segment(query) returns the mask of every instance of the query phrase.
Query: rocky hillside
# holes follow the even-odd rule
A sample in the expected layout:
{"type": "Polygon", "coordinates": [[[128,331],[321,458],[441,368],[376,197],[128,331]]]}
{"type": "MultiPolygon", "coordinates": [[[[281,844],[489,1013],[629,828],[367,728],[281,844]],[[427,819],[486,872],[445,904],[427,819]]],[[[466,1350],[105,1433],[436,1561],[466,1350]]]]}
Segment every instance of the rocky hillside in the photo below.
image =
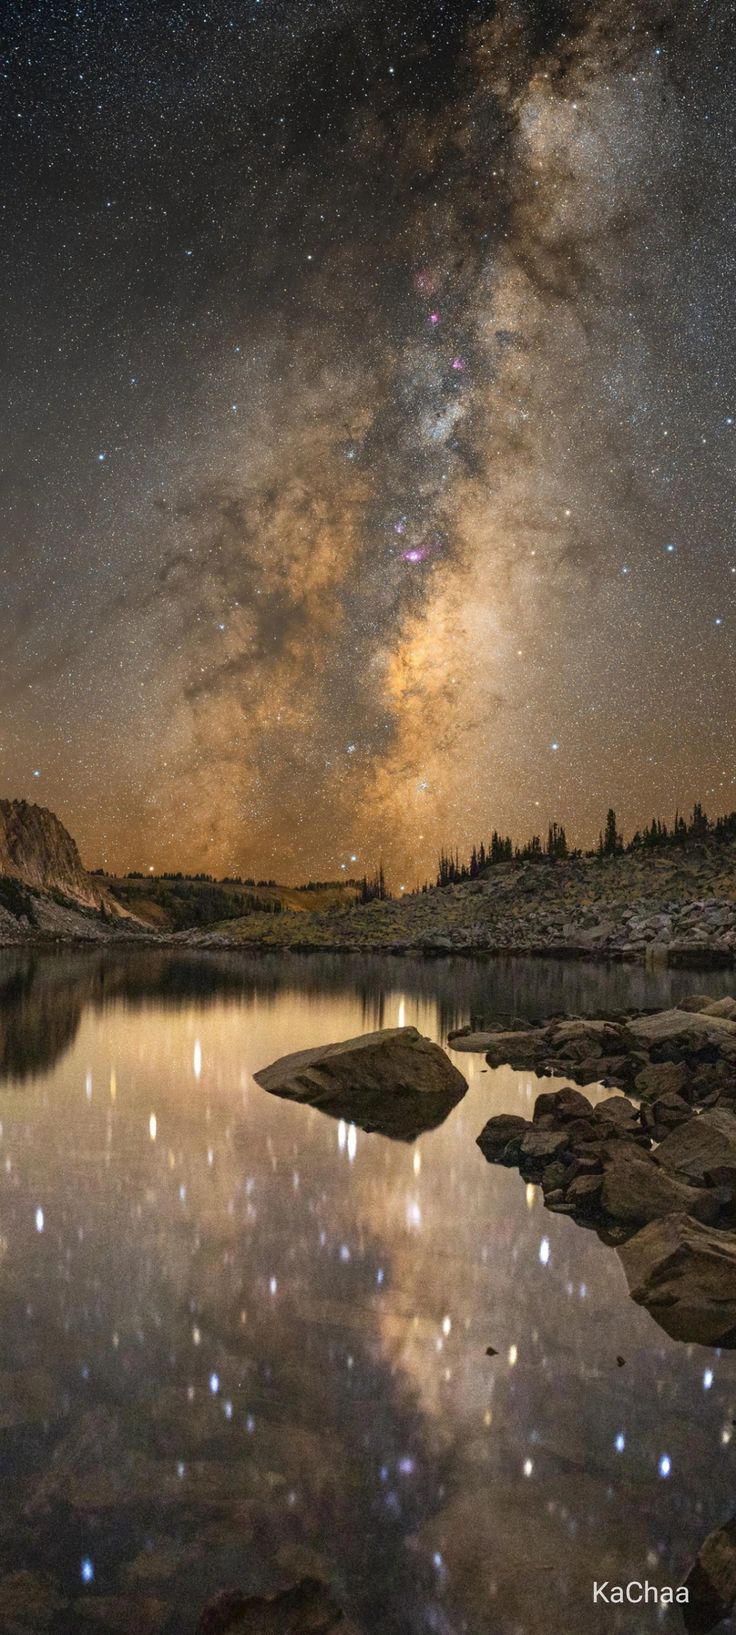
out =
{"type": "Polygon", "coordinates": [[[251,915],[207,934],[207,941],[277,946],[477,952],[519,952],[638,959],[652,953],[673,962],[719,961],[730,964],[736,957],[736,843],[711,841],[656,851],[640,851],[619,856],[503,863],[488,870],[485,878],[324,914],[251,915]]]}

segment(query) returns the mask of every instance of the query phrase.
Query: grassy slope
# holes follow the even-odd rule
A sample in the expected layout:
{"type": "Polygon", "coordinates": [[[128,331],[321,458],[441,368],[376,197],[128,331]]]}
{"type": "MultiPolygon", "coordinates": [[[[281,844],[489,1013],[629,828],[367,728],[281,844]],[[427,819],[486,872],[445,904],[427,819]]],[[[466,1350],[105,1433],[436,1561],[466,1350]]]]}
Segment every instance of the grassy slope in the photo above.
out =
{"type": "MultiPolygon", "coordinates": [[[[355,888],[347,885],[309,890],[285,886],[259,886],[251,888],[235,884],[186,880],[175,882],[159,880],[102,877],[101,884],[140,921],[154,930],[164,932],[181,925],[175,887],[185,887],[193,900],[200,900],[204,914],[214,886],[219,897],[229,898],[232,904],[232,914],[208,916],[205,923],[221,925],[224,929],[241,922],[242,916],[238,915],[239,900],[244,896],[252,895],[264,902],[278,901],[290,916],[314,912],[322,914],[333,907],[355,899],[355,888]]],[[[277,914],[261,913],[246,917],[270,923],[278,918],[277,914]]]]}

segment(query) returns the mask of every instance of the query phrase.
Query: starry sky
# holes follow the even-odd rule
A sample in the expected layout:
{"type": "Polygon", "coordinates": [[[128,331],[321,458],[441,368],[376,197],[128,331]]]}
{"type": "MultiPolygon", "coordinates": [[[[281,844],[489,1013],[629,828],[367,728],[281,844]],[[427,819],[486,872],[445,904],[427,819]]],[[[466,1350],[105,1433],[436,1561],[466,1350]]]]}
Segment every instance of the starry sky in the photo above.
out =
{"type": "Polygon", "coordinates": [[[134,0],[9,0],[3,57],[2,322],[7,401],[0,483],[0,792],[52,806],[77,838],[87,866],[193,868],[300,879],[370,871],[382,852],[392,881],[424,879],[442,842],[465,849],[495,826],[521,838],[556,817],[579,844],[592,843],[611,802],[624,829],[700,799],[712,813],[736,807],[734,452],[736,445],[734,157],[736,7],[727,0],[454,0],[211,0],[196,4],[134,0]]]}

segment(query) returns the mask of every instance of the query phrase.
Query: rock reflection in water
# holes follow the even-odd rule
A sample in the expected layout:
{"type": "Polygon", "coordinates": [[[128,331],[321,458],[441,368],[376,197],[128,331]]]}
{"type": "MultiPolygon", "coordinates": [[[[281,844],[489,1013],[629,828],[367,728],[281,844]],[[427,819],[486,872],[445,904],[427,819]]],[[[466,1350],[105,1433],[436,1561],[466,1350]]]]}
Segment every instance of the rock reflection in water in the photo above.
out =
{"type": "MultiPolygon", "coordinates": [[[[471,1089],[442,1126],[408,1147],[341,1126],[316,1111],[271,1099],[253,1083],[252,1069],[287,1051],[357,1034],[368,1024],[413,1025],[436,1039],[476,1008],[532,1013],[536,973],[562,988],[567,972],[532,967],[529,993],[507,967],[361,961],[360,977],[300,960],[249,964],[209,961],[125,961],[86,956],[52,963],[57,1001],[65,968],[77,1030],[51,1070],[21,1084],[16,1072],[0,1093],[2,1246],[0,1277],[0,1408],[5,1502],[0,1531],[0,1624],[63,1635],[86,1628],[191,1635],[203,1606],[226,1584],[262,1596],[310,1574],[325,1578],[361,1635],[540,1635],[632,1629],[631,1608],[592,1607],[592,1578],[680,1583],[704,1536],[722,1524],[732,1507],[731,1421],[736,1413],[736,1359],[669,1341],[629,1298],[618,1257],[565,1219],[544,1214],[537,1190],[486,1164],[474,1139],[491,1112],[529,1113],[536,1088],[530,1076],[457,1058],[471,1089]]],[[[637,1613],[637,1629],[659,1628],[656,1607],[637,1613]]]]}
{"type": "MultiPolygon", "coordinates": [[[[663,1007],[692,989],[694,977],[686,971],[509,957],[496,960],[384,958],[362,955],[231,954],[191,953],[153,949],[130,951],[103,949],[51,954],[23,948],[0,951],[0,1079],[21,1080],[50,1069],[73,1041],[85,1007],[101,1011],[117,1003],[146,1010],[163,1004],[168,1008],[257,1001],[262,1008],[277,1004],[286,989],[320,998],[349,992],[358,1002],[363,1030],[392,1026],[397,1018],[386,1009],[389,996],[402,992],[408,1001],[430,1004],[438,1039],[444,1042],[449,1031],[478,1015],[487,1019],[521,1012],[533,1021],[558,1012],[581,1013],[649,1005],[663,1007]]],[[[708,987],[715,997],[728,992],[731,980],[728,971],[708,973],[708,987]]]]}

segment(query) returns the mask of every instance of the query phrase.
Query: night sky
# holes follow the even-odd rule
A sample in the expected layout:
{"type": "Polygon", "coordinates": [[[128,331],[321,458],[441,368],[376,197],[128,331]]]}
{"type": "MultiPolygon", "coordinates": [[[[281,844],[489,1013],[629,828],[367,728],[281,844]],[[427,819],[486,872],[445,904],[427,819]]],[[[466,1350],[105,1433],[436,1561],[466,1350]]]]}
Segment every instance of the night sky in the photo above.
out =
{"type": "Polygon", "coordinates": [[[3,58],[2,322],[9,405],[2,443],[0,582],[0,792],[53,807],[78,840],[87,866],[193,868],[304,879],[372,869],[381,850],[393,883],[425,877],[441,842],[465,849],[495,826],[523,839],[557,817],[577,843],[592,842],[612,802],[625,829],[701,799],[711,814],[736,807],[734,451],[736,444],[734,161],[736,7],[727,0],[487,4],[417,0],[29,1],[10,2],[3,58]]]}

